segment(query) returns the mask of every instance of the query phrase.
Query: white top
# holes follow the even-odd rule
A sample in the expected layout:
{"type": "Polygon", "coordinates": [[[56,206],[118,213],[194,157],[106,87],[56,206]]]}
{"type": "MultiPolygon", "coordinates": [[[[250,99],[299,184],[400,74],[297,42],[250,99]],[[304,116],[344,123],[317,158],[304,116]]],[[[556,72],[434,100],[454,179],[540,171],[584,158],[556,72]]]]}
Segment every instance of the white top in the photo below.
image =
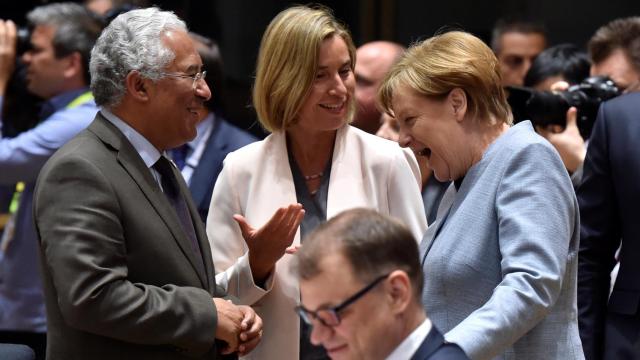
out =
{"type": "MultiPolygon", "coordinates": [[[[254,284],[248,259],[248,249],[237,224],[232,217],[235,213],[243,215],[251,226],[258,228],[267,222],[278,208],[297,202],[295,188],[288,158],[285,132],[275,132],[262,141],[253,143],[227,155],[223,168],[214,187],[210,211],[207,220],[207,231],[217,274],[216,283],[226,289],[229,295],[235,296],[242,304],[251,305],[262,318],[264,325],[264,336],[260,344],[244,359],[279,359],[296,360],[299,354],[299,318],[293,309],[299,304],[300,291],[296,273],[289,271],[294,256],[286,254],[276,263],[276,268],[262,288],[254,284]]],[[[370,208],[399,219],[410,229],[417,241],[421,239],[427,227],[419,186],[420,173],[413,152],[401,149],[398,144],[366,133],[345,124],[337,133],[334,148],[327,200],[327,220],[344,210],[359,207],[370,208]]],[[[292,245],[300,245],[300,235],[298,230],[292,245]]]]}

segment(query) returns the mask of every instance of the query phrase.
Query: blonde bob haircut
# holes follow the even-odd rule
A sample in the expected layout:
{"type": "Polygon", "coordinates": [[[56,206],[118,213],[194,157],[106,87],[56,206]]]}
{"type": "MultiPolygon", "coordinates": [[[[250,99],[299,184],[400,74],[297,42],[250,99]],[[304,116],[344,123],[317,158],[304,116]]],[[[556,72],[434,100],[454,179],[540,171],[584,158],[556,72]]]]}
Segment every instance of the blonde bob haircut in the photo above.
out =
{"type": "Polygon", "coordinates": [[[511,125],[513,121],[511,110],[507,102],[506,94],[501,85],[501,75],[498,61],[493,52],[484,42],[469,33],[458,31],[453,31],[438,35],[412,46],[386,76],[378,92],[378,100],[383,110],[390,115],[394,115],[392,105],[394,93],[400,86],[407,86],[422,95],[434,98],[443,98],[454,88],[461,88],[467,96],[467,114],[472,118],[498,123],[502,122],[511,125]]]}
{"type": "MultiPolygon", "coordinates": [[[[313,83],[318,67],[319,48],[324,40],[334,35],[342,37],[348,48],[351,61],[350,68],[354,71],[355,61],[355,48],[350,34],[347,29],[336,20],[329,9],[322,7],[295,6],[282,11],[271,21],[262,38],[257,63],[256,75],[253,91],[253,104],[260,122],[265,129],[271,132],[287,129],[297,121],[297,116],[313,83]]],[[[355,107],[351,96],[347,121],[352,119],[355,107]]]]}

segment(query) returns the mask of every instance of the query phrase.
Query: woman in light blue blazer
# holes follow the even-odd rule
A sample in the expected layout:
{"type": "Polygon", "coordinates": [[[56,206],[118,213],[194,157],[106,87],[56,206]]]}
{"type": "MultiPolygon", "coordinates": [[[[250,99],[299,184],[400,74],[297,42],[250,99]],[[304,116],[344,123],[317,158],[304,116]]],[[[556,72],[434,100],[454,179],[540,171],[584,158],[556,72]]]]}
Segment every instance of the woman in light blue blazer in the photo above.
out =
{"type": "Polygon", "coordinates": [[[576,200],[569,177],[558,154],[548,142],[536,134],[528,120],[512,126],[512,115],[502,88],[498,62],[489,48],[478,38],[463,32],[449,32],[429,39],[412,47],[388,75],[380,89],[379,99],[386,111],[396,117],[400,125],[400,144],[427,158],[439,181],[453,181],[442,200],[435,223],[427,231],[420,245],[425,281],[423,301],[427,313],[437,327],[444,331],[446,340],[457,344],[473,359],[584,359],[577,324],[576,297],[576,271],[579,234],[579,217],[576,200]]]}

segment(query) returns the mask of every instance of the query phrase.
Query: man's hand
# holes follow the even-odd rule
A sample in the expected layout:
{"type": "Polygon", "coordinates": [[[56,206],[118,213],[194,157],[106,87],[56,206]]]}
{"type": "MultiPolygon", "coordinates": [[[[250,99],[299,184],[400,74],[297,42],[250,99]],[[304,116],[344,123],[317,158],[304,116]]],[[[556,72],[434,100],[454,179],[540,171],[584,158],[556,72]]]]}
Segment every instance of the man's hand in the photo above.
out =
{"type": "Polygon", "coordinates": [[[213,299],[217,312],[217,321],[216,338],[225,341],[227,345],[221,352],[223,354],[228,354],[236,352],[242,357],[254,349],[258,344],[262,337],[262,320],[251,307],[242,305],[234,305],[231,301],[220,298],[213,299]]]}
{"type": "Polygon", "coordinates": [[[577,110],[574,106],[567,111],[566,118],[566,127],[564,130],[556,128],[552,126],[547,128],[536,127],[536,131],[550,142],[557,150],[567,170],[571,173],[575,172],[584,161],[586,154],[586,148],[584,140],[580,134],[577,124],[577,110]]]}
{"type": "Polygon", "coordinates": [[[274,267],[276,262],[284,255],[286,250],[292,243],[298,227],[303,219],[305,213],[301,204],[292,204],[287,207],[279,208],[267,223],[259,229],[255,229],[248,224],[245,218],[241,215],[237,214],[233,216],[234,220],[239,224],[243,237],[246,242],[249,249],[249,261],[252,273],[254,278],[254,282],[261,283],[265,280],[274,267]]]}
{"type": "Polygon", "coordinates": [[[0,96],[4,96],[8,82],[14,71],[15,66],[16,50],[17,32],[15,24],[10,20],[4,21],[0,19],[0,96]]]}
{"type": "Polygon", "coordinates": [[[258,345],[262,338],[262,329],[263,325],[262,320],[250,306],[238,306],[240,310],[244,313],[244,318],[242,322],[242,327],[243,331],[241,332],[239,337],[240,341],[238,348],[238,355],[243,356],[252,351],[258,345]]]}
{"type": "Polygon", "coordinates": [[[234,305],[231,301],[220,298],[213,298],[213,301],[216,307],[217,313],[217,325],[215,338],[226,342],[227,346],[222,351],[223,354],[229,354],[237,351],[240,340],[240,335],[243,330],[242,328],[245,318],[245,314],[238,306],[234,305]]]}
{"type": "MultiPolygon", "coordinates": [[[[540,127],[536,127],[536,131],[542,136],[546,138],[556,149],[560,155],[563,162],[566,168],[571,174],[575,172],[584,161],[586,154],[586,149],[585,142],[581,135],[577,126],[577,109],[571,106],[566,113],[566,126],[564,130],[559,125],[554,125],[544,128],[540,127]]],[[[559,81],[551,85],[551,91],[557,92],[560,91],[566,91],[570,85],[564,81],[559,81]]]]}

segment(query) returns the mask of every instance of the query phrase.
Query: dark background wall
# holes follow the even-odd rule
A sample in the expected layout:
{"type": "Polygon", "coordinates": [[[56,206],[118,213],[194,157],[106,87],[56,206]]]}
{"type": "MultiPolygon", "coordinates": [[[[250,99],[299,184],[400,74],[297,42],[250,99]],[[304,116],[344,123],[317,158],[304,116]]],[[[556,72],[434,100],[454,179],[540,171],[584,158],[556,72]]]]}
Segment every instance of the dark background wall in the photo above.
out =
{"type": "MultiPolygon", "coordinates": [[[[489,42],[492,25],[501,17],[515,15],[522,16],[543,22],[547,28],[551,45],[568,41],[583,46],[598,27],[615,18],[640,15],[640,1],[620,0],[597,1],[593,0],[514,0],[479,1],[466,0],[430,1],[404,0],[346,0],[342,1],[318,1],[333,9],[337,17],[347,24],[357,45],[376,39],[392,40],[407,45],[430,36],[443,27],[454,26],[467,30],[489,42]]],[[[186,21],[191,30],[212,37],[219,42],[225,62],[225,71],[228,77],[224,99],[227,116],[244,128],[249,128],[258,134],[262,131],[255,124],[255,115],[250,107],[250,91],[260,38],[269,21],[280,11],[297,2],[272,0],[255,1],[247,0],[158,0],[154,3],[165,9],[173,10],[186,21]]],[[[24,23],[24,14],[31,8],[44,2],[34,1],[0,0],[0,18],[11,18],[20,23],[24,23]]],[[[214,87],[213,96],[217,93],[214,87]]]]}

